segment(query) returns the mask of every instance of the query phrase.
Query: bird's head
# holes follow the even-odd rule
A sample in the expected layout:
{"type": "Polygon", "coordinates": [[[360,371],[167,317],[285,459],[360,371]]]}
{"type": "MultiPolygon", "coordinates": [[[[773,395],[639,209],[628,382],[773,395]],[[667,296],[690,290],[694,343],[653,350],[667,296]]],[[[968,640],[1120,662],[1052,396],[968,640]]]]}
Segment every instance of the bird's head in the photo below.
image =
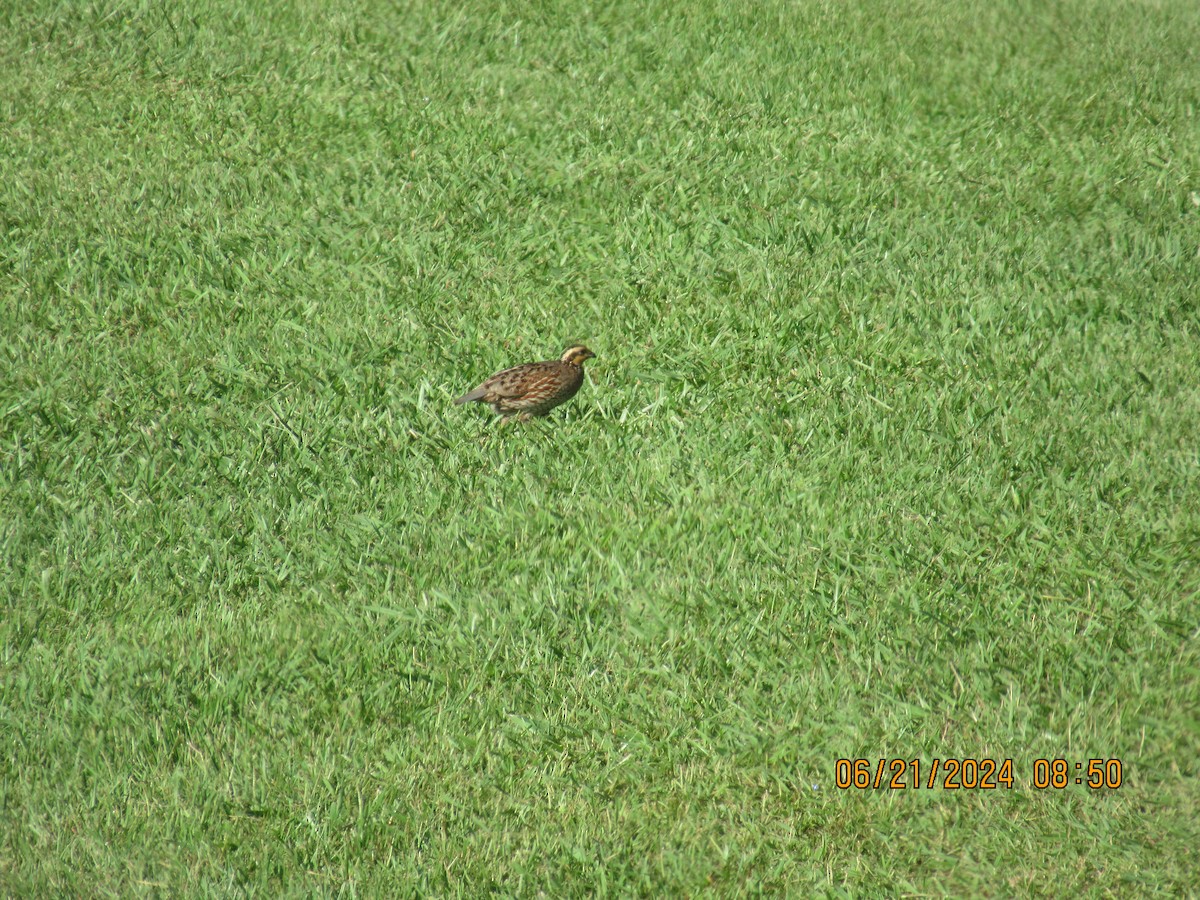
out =
{"type": "Polygon", "coordinates": [[[589,359],[595,358],[595,354],[585,346],[581,345],[575,345],[568,348],[561,357],[562,362],[577,366],[581,366],[583,362],[589,359]]]}

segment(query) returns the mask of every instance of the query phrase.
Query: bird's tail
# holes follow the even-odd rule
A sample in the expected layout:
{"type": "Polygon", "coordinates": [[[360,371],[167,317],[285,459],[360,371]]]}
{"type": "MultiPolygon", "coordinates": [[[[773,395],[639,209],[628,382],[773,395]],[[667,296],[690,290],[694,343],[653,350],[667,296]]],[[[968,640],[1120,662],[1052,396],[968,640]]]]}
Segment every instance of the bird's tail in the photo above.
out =
{"type": "Polygon", "coordinates": [[[469,402],[481,400],[486,392],[484,387],[480,386],[453,401],[455,405],[461,405],[469,402]]]}

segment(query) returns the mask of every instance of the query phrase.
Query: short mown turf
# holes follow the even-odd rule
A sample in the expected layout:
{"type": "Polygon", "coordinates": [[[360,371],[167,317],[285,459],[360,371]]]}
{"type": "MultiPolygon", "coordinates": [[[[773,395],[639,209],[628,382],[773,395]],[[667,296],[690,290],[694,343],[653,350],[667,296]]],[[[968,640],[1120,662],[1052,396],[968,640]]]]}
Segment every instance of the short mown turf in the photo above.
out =
{"type": "Polygon", "coordinates": [[[572,4],[37,0],[0,10],[0,896],[777,896],[1175,896],[1197,889],[1200,807],[1200,10],[1190,2],[680,2],[572,4]],[[597,351],[581,394],[546,420],[498,429],[485,409],[454,408],[450,400],[505,365],[557,356],[572,341],[597,351]],[[1012,760],[1010,788],[839,789],[836,760],[1012,760]],[[1121,760],[1120,788],[1076,786],[1091,759],[1121,760]],[[1067,760],[1068,785],[1039,788],[1038,758],[1067,760]]]}

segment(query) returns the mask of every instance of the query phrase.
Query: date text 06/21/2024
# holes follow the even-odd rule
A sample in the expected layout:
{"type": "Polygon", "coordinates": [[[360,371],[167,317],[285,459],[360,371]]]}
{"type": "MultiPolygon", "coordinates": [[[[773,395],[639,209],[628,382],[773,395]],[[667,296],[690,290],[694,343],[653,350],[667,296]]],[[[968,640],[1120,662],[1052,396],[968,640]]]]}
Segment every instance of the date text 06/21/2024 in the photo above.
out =
{"type": "Polygon", "coordinates": [[[938,787],[947,790],[995,790],[1025,786],[1040,790],[1048,789],[1061,790],[1072,784],[1097,789],[1117,789],[1124,783],[1124,768],[1120,759],[1091,759],[1075,762],[1064,759],[1035,759],[1027,772],[1014,775],[1013,759],[966,758],[934,759],[927,762],[914,759],[838,759],[835,764],[835,786],[840,789],[931,789],[938,787]]]}

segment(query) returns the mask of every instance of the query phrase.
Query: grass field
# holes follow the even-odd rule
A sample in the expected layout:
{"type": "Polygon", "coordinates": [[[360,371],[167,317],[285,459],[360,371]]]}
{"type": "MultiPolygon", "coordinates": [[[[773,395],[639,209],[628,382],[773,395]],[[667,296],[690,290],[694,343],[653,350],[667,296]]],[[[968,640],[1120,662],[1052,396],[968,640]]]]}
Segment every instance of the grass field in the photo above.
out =
{"type": "Polygon", "coordinates": [[[578,4],[37,0],[0,10],[0,897],[797,895],[1174,896],[1194,894],[1200,875],[1200,8],[1183,0],[1148,2],[677,2],[578,4]],[[499,367],[553,356],[580,340],[598,353],[579,397],[545,421],[498,428],[486,409],[449,403],[499,367]],[[837,789],[835,759],[1012,759],[1012,789],[837,789]],[[1122,760],[1120,789],[1035,788],[1036,758],[1122,760]]]}

